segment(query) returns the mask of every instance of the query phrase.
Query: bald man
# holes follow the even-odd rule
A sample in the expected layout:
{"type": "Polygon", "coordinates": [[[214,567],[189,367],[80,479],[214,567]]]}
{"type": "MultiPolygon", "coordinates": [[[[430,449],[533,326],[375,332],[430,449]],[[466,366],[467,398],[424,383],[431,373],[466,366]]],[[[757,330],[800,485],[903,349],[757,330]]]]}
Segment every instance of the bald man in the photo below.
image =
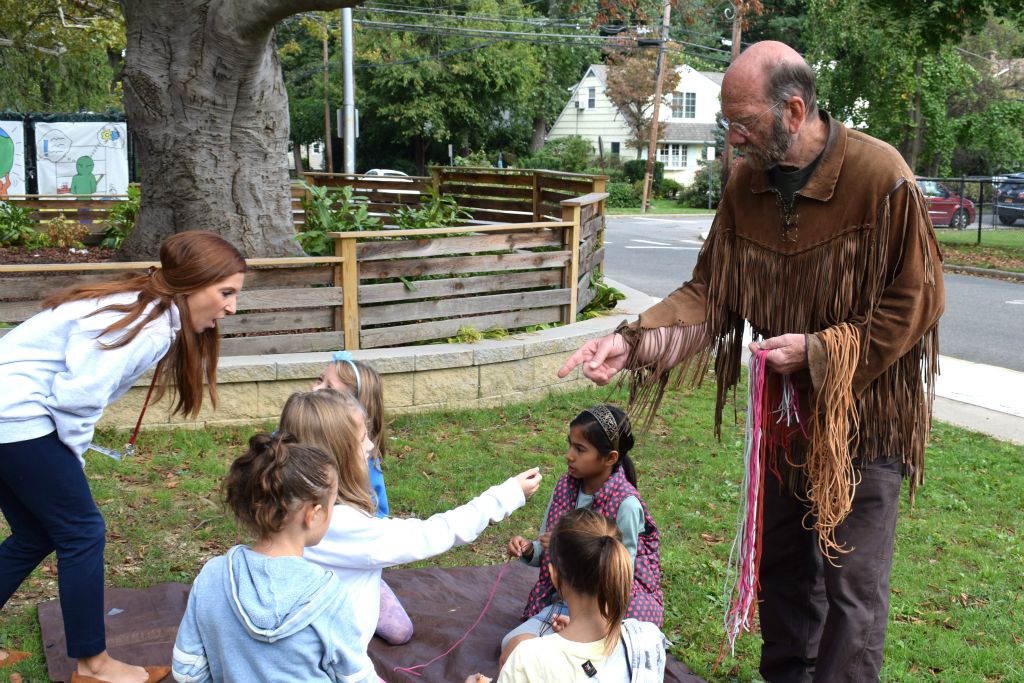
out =
{"type": "Polygon", "coordinates": [[[765,480],[759,607],[762,639],[761,674],[770,682],[878,681],[886,629],[893,541],[902,476],[909,478],[911,493],[922,480],[924,447],[930,421],[939,319],[944,299],[940,258],[925,203],[905,162],[890,145],[848,128],[817,108],[814,75],[800,55],[782,43],[765,41],[751,46],[727,69],[722,88],[722,111],[730,142],[745,156],[732,173],[691,280],[612,335],[588,342],[568,359],[558,375],[564,376],[577,365],[597,384],[606,384],[619,370],[629,370],[636,411],[654,411],[669,380],[697,382],[713,359],[718,390],[715,430],[719,432],[725,400],[740,377],[744,324],[754,331],[750,351],[764,350],[769,385],[777,393],[784,375],[797,388],[807,437],[795,428],[778,442],[780,477],[765,480]]]}

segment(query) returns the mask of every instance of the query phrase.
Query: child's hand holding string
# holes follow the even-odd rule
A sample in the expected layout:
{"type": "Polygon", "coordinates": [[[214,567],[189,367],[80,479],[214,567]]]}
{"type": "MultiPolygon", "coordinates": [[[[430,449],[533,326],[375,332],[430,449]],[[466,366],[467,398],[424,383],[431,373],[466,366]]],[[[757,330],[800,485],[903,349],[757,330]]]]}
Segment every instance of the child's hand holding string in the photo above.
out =
{"type": "Polygon", "coordinates": [[[510,557],[521,557],[525,556],[527,560],[531,559],[533,554],[533,544],[523,537],[516,535],[508,542],[508,553],[510,557]]]}
{"type": "Polygon", "coordinates": [[[563,614],[555,617],[551,622],[550,626],[553,633],[557,633],[565,629],[570,624],[570,616],[563,614]]]}
{"type": "Polygon", "coordinates": [[[542,477],[537,467],[525,471],[516,476],[515,478],[521,487],[524,495],[527,499],[533,495],[539,488],[542,477]]]}
{"type": "Polygon", "coordinates": [[[551,535],[551,532],[547,532],[539,536],[539,541],[543,550],[547,551],[551,535]]]}

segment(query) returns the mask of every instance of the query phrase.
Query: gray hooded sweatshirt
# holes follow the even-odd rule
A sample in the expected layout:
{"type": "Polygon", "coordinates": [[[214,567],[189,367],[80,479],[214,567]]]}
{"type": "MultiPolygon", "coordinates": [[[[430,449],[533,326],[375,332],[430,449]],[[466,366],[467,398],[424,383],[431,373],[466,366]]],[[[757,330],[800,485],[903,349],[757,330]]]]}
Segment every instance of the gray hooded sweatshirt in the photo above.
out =
{"type": "Polygon", "coordinates": [[[220,682],[254,683],[265,682],[312,682],[377,683],[378,679],[352,625],[354,620],[351,603],[334,574],[299,557],[268,557],[243,546],[235,546],[225,555],[208,561],[194,582],[173,651],[173,676],[179,683],[220,682]]]}

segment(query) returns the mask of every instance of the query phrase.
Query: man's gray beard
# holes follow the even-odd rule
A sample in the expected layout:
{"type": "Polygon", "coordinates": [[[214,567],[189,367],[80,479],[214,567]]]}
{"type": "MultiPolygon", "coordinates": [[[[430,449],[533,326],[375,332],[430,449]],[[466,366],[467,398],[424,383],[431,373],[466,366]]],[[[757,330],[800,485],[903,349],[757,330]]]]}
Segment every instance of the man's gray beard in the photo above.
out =
{"type": "Polygon", "coordinates": [[[785,126],[781,115],[772,115],[773,124],[771,132],[764,146],[749,144],[744,147],[743,151],[752,167],[759,170],[769,169],[777,165],[784,159],[792,144],[792,139],[785,126]]]}

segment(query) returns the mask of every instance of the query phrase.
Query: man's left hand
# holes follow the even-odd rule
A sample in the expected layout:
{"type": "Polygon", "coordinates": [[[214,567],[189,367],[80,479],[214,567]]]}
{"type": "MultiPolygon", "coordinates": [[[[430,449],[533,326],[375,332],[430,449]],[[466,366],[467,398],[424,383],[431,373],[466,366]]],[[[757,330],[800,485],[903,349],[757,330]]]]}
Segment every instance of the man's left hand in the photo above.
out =
{"type": "Polygon", "coordinates": [[[777,374],[786,375],[794,373],[807,367],[806,341],[804,334],[785,334],[780,336],[769,338],[759,342],[752,342],[748,347],[752,354],[760,349],[770,351],[766,357],[766,367],[777,374]]]}

